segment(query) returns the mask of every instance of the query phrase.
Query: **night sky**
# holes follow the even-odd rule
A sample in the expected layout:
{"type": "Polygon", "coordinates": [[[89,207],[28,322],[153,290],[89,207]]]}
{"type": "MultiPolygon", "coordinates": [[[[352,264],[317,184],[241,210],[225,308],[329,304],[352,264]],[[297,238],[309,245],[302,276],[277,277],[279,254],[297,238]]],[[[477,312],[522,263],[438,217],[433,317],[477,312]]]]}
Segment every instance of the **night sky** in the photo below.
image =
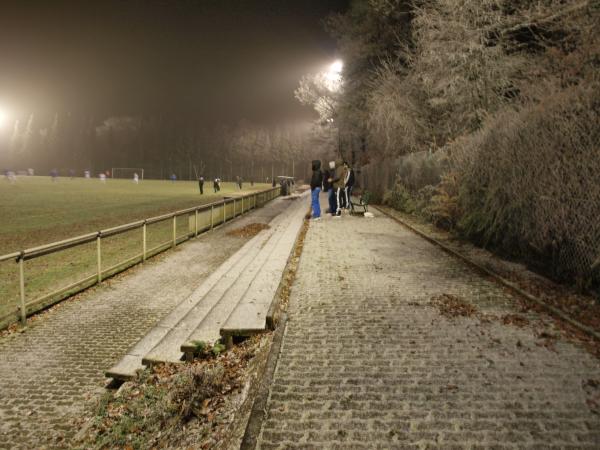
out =
{"type": "Polygon", "coordinates": [[[348,1],[336,0],[180,0],[176,1],[74,0],[35,1],[27,0],[2,0],[0,4],[0,104],[16,115],[38,114],[49,115],[58,112],[92,115],[98,119],[114,115],[190,113],[211,121],[236,121],[242,118],[262,123],[306,118],[312,114],[310,109],[300,106],[292,94],[302,74],[318,70],[335,58],[335,44],[323,29],[322,21],[330,12],[343,11],[348,1]]]}

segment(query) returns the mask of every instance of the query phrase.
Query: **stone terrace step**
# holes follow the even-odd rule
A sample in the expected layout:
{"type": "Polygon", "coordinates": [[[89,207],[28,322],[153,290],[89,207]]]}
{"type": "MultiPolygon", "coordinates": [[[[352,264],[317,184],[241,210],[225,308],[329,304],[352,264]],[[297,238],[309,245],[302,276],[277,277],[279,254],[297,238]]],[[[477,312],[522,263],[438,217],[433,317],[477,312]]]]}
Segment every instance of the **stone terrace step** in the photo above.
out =
{"type": "Polygon", "coordinates": [[[219,329],[240,299],[255,276],[259,272],[269,250],[273,245],[273,241],[279,239],[283,234],[289,222],[288,213],[279,217],[277,221],[271,225],[268,236],[243,257],[241,261],[235,266],[205,295],[203,299],[190,309],[186,316],[164,336],[160,342],[142,358],[142,364],[149,365],[161,362],[180,362],[182,355],[181,346],[183,342],[195,340],[195,330],[200,329],[217,330],[213,333],[203,334],[198,340],[209,342],[219,339],[219,329]]]}
{"type": "MultiPolygon", "coordinates": [[[[185,318],[187,314],[215,288],[223,278],[240,273],[241,265],[246,264],[252,260],[248,255],[255,255],[273,233],[278,223],[282,221],[285,215],[285,211],[270,222],[271,228],[262,231],[254,237],[243,246],[204,281],[202,285],[187,298],[183,301],[168,315],[163,319],[145,336],[133,347],[126,354],[117,364],[105,372],[106,377],[124,380],[133,378],[137,370],[143,367],[142,358],[152,351],[171,330],[185,318]]],[[[193,330],[196,325],[188,325],[187,329],[193,330]]]]}
{"type": "Polygon", "coordinates": [[[225,337],[234,336],[247,336],[265,330],[267,326],[267,315],[273,301],[303,222],[302,218],[305,212],[304,208],[300,208],[294,215],[285,234],[278,242],[267,262],[261,269],[259,276],[255,279],[243,298],[232,312],[221,329],[220,334],[225,337]]]}
{"type": "MultiPolygon", "coordinates": [[[[194,341],[213,342],[219,339],[221,328],[231,314],[238,306],[240,302],[244,302],[250,292],[258,286],[264,286],[267,280],[277,288],[281,279],[285,265],[273,263],[282,259],[286,262],[292,247],[286,243],[292,238],[292,246],[301,224],[306,207],[304,203],[299,201],[289,210],[287,219],[269,239],[252,266],[247,269],[245,274],[239,278],[234,286],[224,295],[222,299],[191,334],[181,346],[181,352],[191,356],[196,348],[194,341]],[[287,248],[287,255],[282,254],[287,248]],[[280,270],[274,270],[276,265],[280,270]]],[[[270,298],[272,302],[274,291],[270,298]]]]}

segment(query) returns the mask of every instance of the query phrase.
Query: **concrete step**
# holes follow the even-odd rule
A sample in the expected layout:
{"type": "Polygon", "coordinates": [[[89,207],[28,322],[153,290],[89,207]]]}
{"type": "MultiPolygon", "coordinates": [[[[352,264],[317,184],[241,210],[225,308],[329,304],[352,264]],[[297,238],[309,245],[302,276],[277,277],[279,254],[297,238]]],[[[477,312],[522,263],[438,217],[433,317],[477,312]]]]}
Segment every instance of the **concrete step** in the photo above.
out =
{"type": "MultiPolygon", "coordinates": [[[[194,331],[189,336],[187,340],[183,341],[180,351],[188,355],[188,359],[191,358],[196,346],[194,342],[201,341],[211,343],[220,338],[220,331],[225,322],[240,302],[247,296],[248,290],[254,286],[257,279],[263,279],[265,267],[273,267],[272,258],[282,259],[276,255],[281,252],[282,241],[289,241],[290,227],[295,228],[296,222],[302,223],[302,217],[305,212],[305,206],[299,202],[288,212],[286,221],[280,224],[275,232],[269,239],[254,262],[227,292],[223,296],[194,331]],[[301,214],[297,215],[299,210],[301,214]]],[[[268,277],[273,278],[279,283],[283,270],[282,268],[280,274],[270,269],[268,277]]]]}
{"type": "Polygon", "coordinates": [[[227,319],[220,331],[221,336],[225,337],[236,336],[247,336],[265,330],[267,326],[267,315],[270,309],[279,286],[286,266],[303,223],[303,217],[306,212],[304,208],[295,212],[283,237],[278,242],[268,260],[242,299],[227,319]]]}
{"type": "Polygon", "coordinates": [[[261,239],[223,276],[219,280],[209,291],[205,293],[202,299],[189,309],[184,317],[167,332],[162,338],[142,359],[142,365],[150,365],[162,362],[179,363],[182,358],[181,343],[195,339],[189,337],[202,323],[217,323],[216,336],[211,342],[219,338],[219,328],[236,304],[229,305],[240,293],[241,286],[247,284],[248,280],[261,264],[258,260],[262,257],[265,248],[275,236],[280,235],[282,227],[286,226],[288,222],[287,214],[284,213],[273,220],[261,239]]]}
{"type": "MultiPolygon", "coordinates": [[[[262,231],[245,244],[204,281],[200,287],[184,300],[168,315],[159,322],[150,332],[128,351],[126,355],[114,366],[105,372],[107,377],[125,380],[133,378],[137,370],[143,367],[142,360],[176,325],[180,323],[195,306],[204,299],[207,294],[225,277],[238,273],[241,269],[240,265],[248,264],[275,230],[271,228],[262,231]],[[252,257],[248,258],[249,253],[252,257]]],[[[277,223],[281,220],[279,215],[271,223],[277,223]]],[[[190,331],[196,326],[188,325],[190,331]]]]}

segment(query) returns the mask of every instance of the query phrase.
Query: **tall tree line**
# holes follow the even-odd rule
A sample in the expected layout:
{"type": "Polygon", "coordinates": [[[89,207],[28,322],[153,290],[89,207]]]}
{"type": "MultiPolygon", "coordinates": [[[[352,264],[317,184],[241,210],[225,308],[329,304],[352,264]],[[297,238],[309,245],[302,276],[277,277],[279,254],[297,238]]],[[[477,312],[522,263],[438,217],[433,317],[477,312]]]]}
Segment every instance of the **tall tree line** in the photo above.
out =
{"type": "MultiPolygon", "coordinates": [[[[573,279],[581,285],[600,284],[600,182],[600,53],[600,2],[592,0],[353,0],[348,11],[328,18],[327,27],[336,38],[344,64],[342,89],[328,95],[330,120],[339,130],[345,159],[354,159],[370,173],[368,187],[394,206],[421,215],[443,226],[452,228],[476,242],[525,259],[559,277],[573,279]],[[380,167],[393,167],[408,154],[429,155],[419,164],[406,164],[398,171],[394,185],[376,183],[380,167]]],[[[318,101],[322,100],[314,84],[303,82],[298,96],[321,112],[318,101]]]]}
{"type": "Polygon", "coordinates": [[[332,137],[325,131],[306,122],[277,125],[262,125],[243,120],[235,124],[203,124],[191,116],[128,116],[110,117],[101,121],[94,118],[71,114],[58,114],[39,120],[32,114],[23,121],[15,121],[13,128],[0,137],[0,167],[13,170],[32,168],[39,174],[46,174],[54,168],[64,171],[73,170],[80,174],[89,169],[94,175],[114,167],[144,167],[145,177],[166,178],[174,174],[180,179],[194,179],[198,176],[217,177],[227,180],[240,176],[247,180],[264,181],[278,175],[293,175],[304,177],[310,160],[316,155],[326,152],[332,144],[332,137]]]}

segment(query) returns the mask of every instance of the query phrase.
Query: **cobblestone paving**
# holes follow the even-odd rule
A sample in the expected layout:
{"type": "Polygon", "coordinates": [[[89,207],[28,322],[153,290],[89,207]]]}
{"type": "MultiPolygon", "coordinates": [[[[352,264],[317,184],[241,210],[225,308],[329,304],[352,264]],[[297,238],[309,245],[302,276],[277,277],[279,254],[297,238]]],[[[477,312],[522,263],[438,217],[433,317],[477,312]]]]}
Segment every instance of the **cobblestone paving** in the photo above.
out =
{"type": "Polygon", "coordinates": [[[290,302],[289,319],[268,402],[267,412],[257,448],[540,448],[600,448],[600,417],[588,401],[599,392],[589,387],[590,380],[600,381],[600,363],[575,344],[550,337],[557,334],[549,317],[528,313],[529,325],[522,328],[493,319],[488,321],[472,317],[445,318],[429,303],[435,295],[450,294],[469,302],[484,314],[498,316],[518,312],[516,301],[491,281],[487,280],[430,244],[377,212],[375,219],[348,217],[311,222],[290,302]]]}
{"type": "Polygon", "coordinates": [[[126,351],[150,330],[155,323],[171,311],[174,306],[184,299],[219,265],[239,248],[247,239],[227,236],[226,232],[253,222],[267,222],[287,207],[287,201],[277,200],[223,227],[186,244],[119,277],[84,293],[76,301],[68,301],[33,323],[24,333],[18,333],[0,339],[0,449],[17,448],[31,449],[68,447],[68,439],[76,432],[70,424],[70,419],[81,412],[89,401],[103,392],[105,383],[104,372],[118,361],[126,351]]]}

